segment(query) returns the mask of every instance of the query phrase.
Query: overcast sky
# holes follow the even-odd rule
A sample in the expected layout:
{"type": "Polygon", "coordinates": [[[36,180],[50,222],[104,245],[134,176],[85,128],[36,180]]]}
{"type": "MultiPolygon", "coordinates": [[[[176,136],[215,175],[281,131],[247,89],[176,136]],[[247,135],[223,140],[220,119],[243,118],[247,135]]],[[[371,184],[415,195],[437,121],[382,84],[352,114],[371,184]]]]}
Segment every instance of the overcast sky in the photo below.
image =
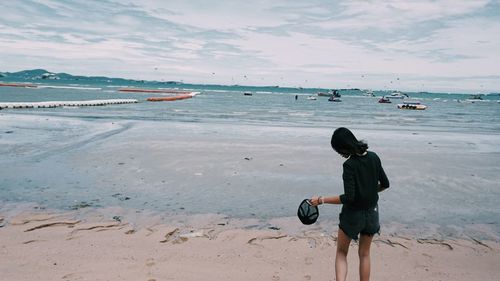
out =
{"type": "Polygon", "coordinates": [[[167,0],[163,1],[91,0],[69,1],[45,0],[12,0],[0,2],[0,71],[15,71],[38,68],[78,75],[97,75],[152,80],[175,80],[190,83],[298,86],[304,87],[392,89],[422,91],[473,92],[500,92],[500,0],[336,1],[309,0],[305,1],[287,0],[262,1],[258,0],[167,0]]]}

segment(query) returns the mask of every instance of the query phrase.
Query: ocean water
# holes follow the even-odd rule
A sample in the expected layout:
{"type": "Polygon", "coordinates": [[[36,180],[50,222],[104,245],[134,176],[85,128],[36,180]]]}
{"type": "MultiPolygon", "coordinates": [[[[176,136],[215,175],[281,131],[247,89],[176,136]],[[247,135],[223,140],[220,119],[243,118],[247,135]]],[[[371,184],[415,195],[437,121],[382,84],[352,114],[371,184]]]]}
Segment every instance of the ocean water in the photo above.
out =
{"type": "MultiPolygon", "coordinates": [[[[390,104],[378,104],[378,98],[385,92],[374,92],[378,97],[366,97],[359,91],[350,90],[342,91],[342,103],[328,102],[326,97],[308,100],[314,89],[222,87],[185,84],[184,89],[202,92],[192,99],[172,102],[145,102],[152,93],[124,93],[116,90],[123,85],[103,84],[66,84],[58,82],[35,89],[0,87],[0,102],[15,101],[38,101],[134,98],[140,100],[138,104],[115,105],[96,107],[37,109],[5,109],[0,111],[0,204],[7,208],[13,204],[32,203],[40,208],[73,209],[120,207],[133,210],[171,215],[215,213],[237,218],[253,218],[264,221],[295,216],[296,208],[301,200],[315,194],[333,195],[342,193],[342,159],[331,150],[329,141],[332,131],[339,126],[351,128],[359,138],[367,140],[371,148],[380,155],[391,183],[391,188],[380,195],[381,220],[397,233],[407,229],[432,228],[444,235],[463,234],[498,239],[500,233],[500,96],[485,96],[483,101],[468,101],[466,94],[410,93],[410,100],[419,101],[429,107],[423,111],[400,110],[396,108],[397,100],[390,104]],[[254,95],[246,97],[242,92],[250,90],[254,95]]],[[[326,205],[320,212],[323,223],[335,224],[340,208],[326,205]]],[[[140,85],[157,89],[159,85],[140,85]]]]}
{"type": "MultiPolygon", "coordinates": [[[[184,89],[203,92],[203,94],[182,103],[162,104],[144,102],[131,106],[117,106],[102,108],[81,108],[77,111],[65,109],[35,110],[17,110],[16,113],[52,115],[85,118],[114,118],[119,119],[194,122],[242,122],[246,124],[296,126],[330,127],[332,122],[341,123],[362,128],[371,128],[375,126],[391,129],[401,129],[416,128],[424,130],[500,132],[499,95],[485,96],[483,101],[469,102],[465,94],[448,94],[412,93],[409,101],[419,101],[427,105],[428,109],[423,111],[393,110],[399,100],[394,100],[393,104],[379,104],[375,102],[386,92],[375,92],[378,97],[364,97],[360,91],[343,91],[342,103],[326,102],[327,97],[318,97],[317,101],[307,100],[308,96],[315,94],[315,90],[308,90],[271,88],[266,91],[255,91],[251,97],[241,95],[245,88],[237,86],[217,90],[207,90],[192,86],[184,89]],[[293,99],[298,94],[298,100],[293,99]]],[[[133,98],[143,101],[154,93],[132,93],[118,92],[119,85],[71,85],[46,85],[38,89],[11,88],[5,87],[0,88],[0,102],[9,101],[17,102],[28,101],[79,100],[123,98],[133,98]]]]}

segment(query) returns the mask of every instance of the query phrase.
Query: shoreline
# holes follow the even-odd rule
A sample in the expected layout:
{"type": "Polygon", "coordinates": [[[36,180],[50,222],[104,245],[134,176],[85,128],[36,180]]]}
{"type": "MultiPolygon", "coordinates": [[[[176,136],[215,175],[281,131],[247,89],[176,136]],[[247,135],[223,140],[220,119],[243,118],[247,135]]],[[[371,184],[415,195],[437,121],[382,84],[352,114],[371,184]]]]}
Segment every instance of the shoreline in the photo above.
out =
{"type": "MultiPolygon", "coordinates": [[[[57,214],[42,211],[25,213],[7,217],[0,213],[4,225],[0,229],[0,270],[5,280],[183,280],[187,281],[204,279],[209,280],[333,280],[336,234],[326,234],[312,229],[293,235],[283,230],[259,230],[234,227],[204,220],[204,225],[183,227],[160,223],[136,227],[126,220],[118,221],[92,215],[82,218],[75,218],[74,213],[57,214]]],[[[372,249],[372,279],[377,280],[457,280],[497,280],[500,270],[497,265],[500,261],[500,243],[493,241],[454,239],[431,239],[381,235],[375,237],[372,249]]],[[[350,265],[349,280],[357,279],[357,244],[351,243],[349,258],[350,265]]]]}
{"type": "MultiPolygon", "coordinates": [[[[10,220],[27,215],[42,216],[49,214],[54,217],[69,217],[73,220],[79,221],[96,220],[104,221],[125,222],[130,226],[137,229],[146,228],[152,225],[166,225],[184,229],[188,228],[201,229],[212,228],[221,230],[226,229],[237,229],[261,231],[276,230],[285,232],[292,236],[299,235],[309,232],[313,232],[323,235],[336,235],[338,230],[338,218],[339,212],[328,207],[319,209],[321,214],[317,222],[312,225],[303,225],[294,213],[290,216],[272,217],[265,218],[256,216],[238,217],[220,213],[189,213],[181,211],[176,213],[167,213],[155,210],[141,210],[119,206],[96,207],[86,206],[72,210],[52,209],[41,206],[35,203],[6,203],[0,209],[0,218],[4,219],[0,223],[0,227],[8,225],[10,220]]],[[[500,228],[494,224],[485,224],[475,223],[459,225],[441,225],[433,223],[410,223],[392,222],[381,217],[381,229],[378,236],[399,237],[414,240],[422,239],[445,240],[490,241],[494,243],[500,243],[500,228]]]]}

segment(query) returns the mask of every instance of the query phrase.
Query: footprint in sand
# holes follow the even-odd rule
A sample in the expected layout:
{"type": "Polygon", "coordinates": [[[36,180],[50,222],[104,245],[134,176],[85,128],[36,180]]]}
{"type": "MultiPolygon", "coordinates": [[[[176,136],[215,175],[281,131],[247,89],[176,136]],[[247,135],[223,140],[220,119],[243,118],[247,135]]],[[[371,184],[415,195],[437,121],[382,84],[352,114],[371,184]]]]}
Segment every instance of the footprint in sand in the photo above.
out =
{"type": "Polygon", "coordinates": [[[70,273],[65,275],[61,278],[64,280],[72,280],[70,281],[84,280],[84,278],[77,273],[70,273]]]}
{"type": "Polygon", "coordinates": [[[305,264],[308,265],[312,265],[313,263],[313,259],[314,261],[313,257],[306,257],[305,260],[305,264]]]}
{"type": "Polygon", "coordinates": [[[152,258],[150,258],[146,260],[146,266],[151,267],[155,265],[154,259],[152,258]]]}
{"type": "Polygon", "coordinates": [[[279,281],[280,279],[279,274],[280,273],[276,272],[273,274],[272,281],[279,281]]]}

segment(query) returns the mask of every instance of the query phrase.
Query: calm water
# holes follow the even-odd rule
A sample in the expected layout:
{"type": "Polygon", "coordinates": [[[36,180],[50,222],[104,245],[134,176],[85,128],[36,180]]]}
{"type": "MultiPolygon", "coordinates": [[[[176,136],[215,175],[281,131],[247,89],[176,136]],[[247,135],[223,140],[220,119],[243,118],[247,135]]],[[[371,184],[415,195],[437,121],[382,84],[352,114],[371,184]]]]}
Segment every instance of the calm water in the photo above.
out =
{"type": "MultiPolygon", "coordinates": [[[[60,88],[49,88],[31,89],[0,87],[0,102],[13,101],[43,101],[130,98],[138,99],[142,103],[132,105],[71,109],[57,108],[59,109],[16,110],[15,113],[51,115],[86,118],[105,118],[143,120],[200,122],[222,122],[282,126],[298,126],[331,127],[332,122],[363,128],[371,128],[375,127],[404,130],[410,128],[435,131],[455,131],[500,132],[500,95],[484,96],[484,100],[473,103],[466,101],[468,94],[458,94],[411,93],[410,101],[419,101],[427,105],[429,109],[422,111],[394,110],[399,100],[394,100],[392,104],[378,104],[377,99],[386,92],[375,92],[377,97],[364,97],[360,91],[345,90],[341,92],[343,102],[339,103],[327,102],[327,97],[320,97],[315,101],[306,99],[309,95],[317,93],[313,90],[303,90],[287,88],[264,88],[252,92],[254,96],[242,96],[246,88],[237,86],[229,87],[201,86],[190,85],[187,89],[203,92],[198,97],[179,103],[151,103],[143,101],[154,93],[126,93],[116,91],[121,85],[72,85],[53,85],[60,88]],[[298,94],[298,100],[293,99],[298,94]]],[[[146,85],[147,88],[155,85],[146,85]]]]}
{"type": "MultiPolygon", "coordinates": [[[[425,103],[429,108],[424,111],[397,110],[397,99],[391,104],[378,104],[378,97],[365,97],[358,91],[343,91],[341,103],[328,102],[326,97],[308,100],[315,90],[272,88],[251,89],[253,96],[242,95],[250,89],[240,87],[188,86],[201,94],[189,100],[151,103],[144,100],[152,94],[118,92],[119,85],[63,85],[59,83],[54,87],[31,89],[0,87],[0,102],[15,101],[38,101],[137,98],[141,103],[98,107],[0,110],[0,134],[1,202],[34,202],[44,207],[67,209],[82,207],[104,207],[117,205],[122,207],[171,213],[221,213],[243,218],[254,217],[266,219],[294,216],[296,205],[303,198],[313,194],[334,194],[342,191],[341,170],[342,159],[332,153],[328,139],[333,128],[343,126],[353,128],[383,158],[393,189],[382,195],[383,220],[405,224],[437,224],[446,233],[457,232],[456,226],[466,229],[475,224],[492,227],[495,235],[499,235],[500,199],[500,105],[498,96],[486,96],[485,101],[473,102],[466,101],[468,95],[452,94],[412,93],[411,100],[425,103]]],[[[335,220],[338,213],[333,207],[330,212],[323,212],[321,217],[335,220]]]]}

